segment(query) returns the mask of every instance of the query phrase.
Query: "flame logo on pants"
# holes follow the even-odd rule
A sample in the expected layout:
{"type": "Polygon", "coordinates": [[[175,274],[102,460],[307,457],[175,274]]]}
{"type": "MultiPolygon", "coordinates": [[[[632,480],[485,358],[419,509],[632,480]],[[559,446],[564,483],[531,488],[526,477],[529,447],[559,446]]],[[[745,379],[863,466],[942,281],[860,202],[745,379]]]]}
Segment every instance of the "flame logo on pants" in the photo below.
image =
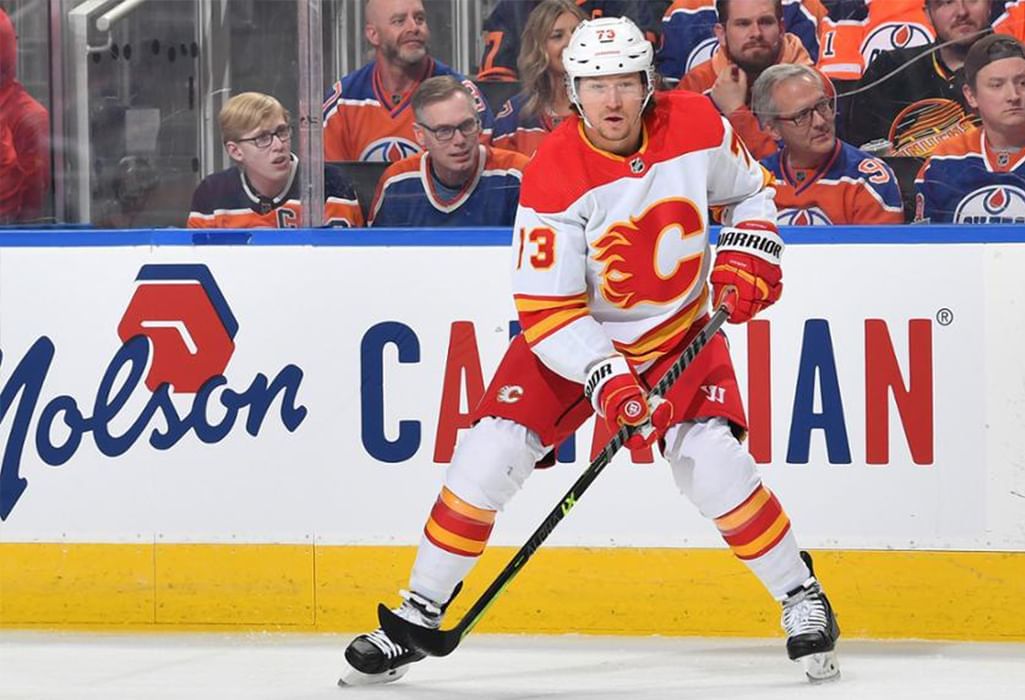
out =
{"type": "Polygon", "coordinates": [[[603,296],[608,302],[622,308],[630,308],[642,303],[665,304],[683,297],[693,289],[700,276],[704,252],[707,246],[704,221],[697,207],[689,199],[673,198],[658,201],[639,216],[615,223],[595,241],[593,259],[603,265],[600,288],[603,296]]]}

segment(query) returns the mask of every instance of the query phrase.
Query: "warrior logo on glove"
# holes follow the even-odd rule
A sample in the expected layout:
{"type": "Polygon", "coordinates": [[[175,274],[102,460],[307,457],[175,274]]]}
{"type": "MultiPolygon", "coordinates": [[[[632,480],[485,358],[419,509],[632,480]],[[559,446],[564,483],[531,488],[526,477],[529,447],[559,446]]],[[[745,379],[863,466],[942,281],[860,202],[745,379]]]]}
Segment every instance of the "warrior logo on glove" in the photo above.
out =
{"type": "Polygon", "coordinates": [[[780,259],[785,245],[776,230],[761,222],[750,222],[734,228],[725,227],[720,231],[715,262],[710,278],[715,306],[719,305],[729,290],[736,290],[737,298],[735,306],[729,317],[730,323],[744,323],[779,299],[783,289],[780,259]]]}

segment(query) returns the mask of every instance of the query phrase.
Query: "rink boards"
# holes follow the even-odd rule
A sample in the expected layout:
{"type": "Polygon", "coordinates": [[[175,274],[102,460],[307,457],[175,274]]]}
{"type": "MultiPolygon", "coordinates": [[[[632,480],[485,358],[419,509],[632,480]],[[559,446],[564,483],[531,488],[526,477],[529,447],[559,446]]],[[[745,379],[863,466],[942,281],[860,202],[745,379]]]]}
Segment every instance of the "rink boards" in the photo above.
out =
{"type": "MultiPolygon", "coordinates": [[[[471,232],[242,234],[196,239],[184,231],[0,234],[0,625],[280,628],[354,631],[372,624],[374,605],[404,584],[416,542],[459,433],[516,327],[509,286],[508,231],[471,232]]],[[[1011,227],[984,234],[949,227],[788,232],[784,299],[756,323],[727,330],[752,426],[749,446],[767,483],[781,498],[803,546],[813,549],[847,635],[875,637],[1025,639],[1025,375],[1020,356],[1025,343],[1025,235],[1011,227]]],[[[617,457],[481,624],[484,631],[763,635],[775,633],[777,609],[675,487],[661,458],[640,454],[617,457]]],[[[498,521],[488,554],[467,585],[465,608],[537,525],[603,442],[589,422],[560,453],[563,464],[536,473],[498,521]]]]}

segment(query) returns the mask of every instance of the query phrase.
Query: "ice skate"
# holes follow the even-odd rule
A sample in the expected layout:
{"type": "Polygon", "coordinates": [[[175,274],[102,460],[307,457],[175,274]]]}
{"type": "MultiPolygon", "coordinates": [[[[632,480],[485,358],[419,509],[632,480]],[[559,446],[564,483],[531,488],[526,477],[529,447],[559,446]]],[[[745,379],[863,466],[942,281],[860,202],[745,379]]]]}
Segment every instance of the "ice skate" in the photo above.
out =
{"type": "Polygon", "coordinates": [[[816,683],[840,679],[840,672],[835,651],[835,644],[840,632],[834,613],[828,599],[814,575],[811,558],[807,552],[802,551],[801,556],[813,575],[799,587],[789,592],[783,602],[782,625],[787,634],[787,652],[791,659],[802,663],[809,681],[816,683]]]}
{"type": "MultiPolygon", "coordinates": [[[[405,675],[411,664],[425,658],[425,654],[407,648],[391,640],[382,628],[357,636],[344,651],[345,667],[337,685],[344,686],[371,685],[392,682],[405,675]]],[[[433,629],[439,628],[444,608],[413,592],[402,591],[403,603],[394,610],[396,614],[414,624],[433,629]]]]}

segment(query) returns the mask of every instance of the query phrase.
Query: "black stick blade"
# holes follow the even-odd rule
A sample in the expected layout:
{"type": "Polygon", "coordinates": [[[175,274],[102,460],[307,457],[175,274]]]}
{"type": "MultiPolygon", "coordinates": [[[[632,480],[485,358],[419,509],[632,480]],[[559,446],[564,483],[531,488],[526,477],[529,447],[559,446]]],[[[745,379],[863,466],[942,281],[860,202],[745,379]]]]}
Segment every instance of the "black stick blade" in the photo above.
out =
{"type": "Polygon", "coordinates": [[[413,624],[397,615],[383,604],[379,604],[378,615],[380,625],[391,640],[403,646],[431,656],[448,656],[459,644],[462,637],[458,629],[449,630],[431,629],[413,624]]]}

